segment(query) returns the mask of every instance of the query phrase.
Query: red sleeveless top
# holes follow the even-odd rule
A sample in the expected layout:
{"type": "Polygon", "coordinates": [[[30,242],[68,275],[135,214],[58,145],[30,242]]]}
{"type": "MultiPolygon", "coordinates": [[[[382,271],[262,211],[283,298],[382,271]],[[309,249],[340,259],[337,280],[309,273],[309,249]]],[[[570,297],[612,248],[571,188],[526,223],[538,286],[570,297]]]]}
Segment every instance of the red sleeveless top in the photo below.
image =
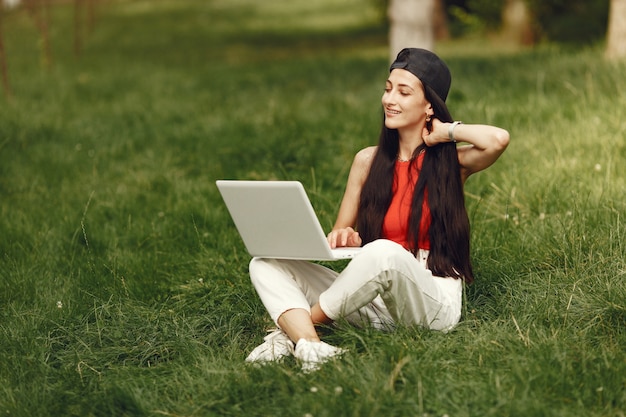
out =
{"type": "MultiPolygon", "coordinates": [[[[411,248],[407,239],[408,225],[413,192],[422,166],[425,153],[423,152],[418,155],[417,164],[412,164],[408,161],[396,161],[393,188],[393,197],[383,222],[383,237],[398,243],[408,250],[411,248]]],[[[431,220],[431,216],[427,198],[427,190],[425,190],[420,225],[420,231],[418,239],[418,249],[430,250],[429,231],[431,220]]]]}

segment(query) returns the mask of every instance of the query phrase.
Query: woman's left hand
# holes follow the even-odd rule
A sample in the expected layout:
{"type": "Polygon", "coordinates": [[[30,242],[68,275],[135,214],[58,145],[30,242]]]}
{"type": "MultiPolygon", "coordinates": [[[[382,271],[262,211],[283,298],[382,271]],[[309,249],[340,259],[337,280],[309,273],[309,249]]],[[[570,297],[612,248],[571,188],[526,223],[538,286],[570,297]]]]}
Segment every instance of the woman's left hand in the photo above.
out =
{"type": "Polygon", "coordinates": [[[480,171],[492,165],[504,151],[508,145],[510,139],[508,131],[495,126],[475,124],[461,124],[460,122],[455,125],[451,123],[445,123],[433,117],[431,130],[424,129],[422,134],[424,142],[427,146],[433,146],[439,143],[450,143],[454,138],[454,142],[464,142],[464,146],[457,147],[459,162],[464,180],[472,174],[480,171]]]}
{"type": "Polygon", "coordinates": [[[427,147],[433,146],[439,143],[450,142],[447,125],[436,118],[433,118],[431,122],[431,128],[430,132],[425,124],[422,134],[422,138],[427,147]]]}

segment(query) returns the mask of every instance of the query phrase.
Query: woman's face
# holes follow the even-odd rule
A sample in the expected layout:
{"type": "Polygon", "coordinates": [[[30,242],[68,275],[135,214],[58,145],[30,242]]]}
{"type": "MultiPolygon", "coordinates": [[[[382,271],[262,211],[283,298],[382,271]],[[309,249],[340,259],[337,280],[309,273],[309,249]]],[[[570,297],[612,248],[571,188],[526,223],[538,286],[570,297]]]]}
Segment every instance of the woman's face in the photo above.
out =
{"type": "Polygon", "coordinates": [[[385,91],[382,97],[382,103],[385,114],[385,127],[393,129],[418,129],[420,133],[424,126],[427,113],[431,116],[433,112],[431,104],[426,100],[421,82],[417,77],[407,70],[401,69],[393,69],[390,73],[390,75],[386,82],[385,91]]]}

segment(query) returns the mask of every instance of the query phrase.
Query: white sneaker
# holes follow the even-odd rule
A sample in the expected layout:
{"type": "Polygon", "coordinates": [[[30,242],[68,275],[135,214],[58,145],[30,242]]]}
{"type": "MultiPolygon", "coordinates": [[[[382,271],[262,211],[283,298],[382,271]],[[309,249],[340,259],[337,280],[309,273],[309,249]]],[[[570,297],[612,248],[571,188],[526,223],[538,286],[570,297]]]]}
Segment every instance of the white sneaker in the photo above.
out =
{"type": "Polygon", "coordinates": [[[321,365],[335,357],[340,356],[346,352],[344,349],[332,346],[324,342],[313,342],[305,339],[301,339],[297,342],[294,354],[294,356],[302,362],[302,370],[305,372],[317,371],[321,365]]]}
{"type": "Polygon", "coordinates": [[[264,337],[264,342],[255,348],[248,356],[245,360],[247,362],[254,362],[258,363],[278,361],[294,353],[294,344],[289,338],[281,329],[278,329],[264,337]]]}

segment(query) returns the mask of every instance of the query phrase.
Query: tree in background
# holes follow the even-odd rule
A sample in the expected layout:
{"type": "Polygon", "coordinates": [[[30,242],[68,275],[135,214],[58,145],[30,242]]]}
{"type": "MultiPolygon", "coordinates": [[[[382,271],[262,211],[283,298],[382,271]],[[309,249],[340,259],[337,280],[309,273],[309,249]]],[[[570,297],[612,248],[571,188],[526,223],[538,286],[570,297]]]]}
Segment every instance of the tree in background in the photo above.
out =
{"type": "Polygon", "coordinates": [[[502,18],[501,36],[505,39],[521,45],[532,45],[535,41],[535,37],[532,26],[532,19],[527,4],[524,0],[506,0],[501,14],[502,18]]]}
{"type": "Polygon", "coordinates": [[[450,39],[451,35],[448,24],[448,20],[446,8],[446,0],[435,0],[434,13],[434,33],[435,41],[444,40],[450,39]]]}
{"type": "Polygon", "coordinates": [[[390,60],[393,61],[399,51],[405,47],[417,47],[432,50],[435,42],[434,33],[434,24],[435,0],[390,0],[388,10],[388,16],[390,25],[389,38],[389,44],[390,60]]]}
{"type": "Polygon", "coordinates": [[[439,0],[389,0],[388,4],[390,59],[393,60],[400,49],[407,46],[421,47],[427,49],[433,49],[435,41],[450,38],[451,34],[448,24],[448,13],[470,32],[487,31],[499,31],[500,35],[520,44],[532,44],[535,38],[533,32],[531,22],[531,16],[525,0],[457,0],[453,1],[439,0]]]}
{"type": "MultiPolygon", "coordinates": [[[[539,42],[551,42],[575,44],[593,44],[604,40],[607,33],[607,24],[609,13],[609,0],[446,0],[452,36],[461,36],[483,32],[496,35],[521,44],[529,45],[539,42]]],[[[615,0],[623,6],[624,0],[615,0]]],[[[625,39],[623,34],[617,39],[625,39]]]]}
{"type": "Polygon", "coordinates": [[[606,56],[610,59],[618,59],[626,57],[626,0],[611,0],[610,4],[609,21],[607,35],[607,41],[606,56]]]}
{"type": "Polygon", "coordinates": [[[3,25],[4,5],[0,3],[0,70],[5,97],[11,97],[11,91],[8,78],[8,70],[7,65],[6,52],[4,47],[3,30],[3,25]]]}
{"type": "Polygon", "coordinates": [[[23,2],[27,10],[33,19],[41,39],[41,63],[44,68],[49,69],[52,67],[52,53],[50,39],[50,0],[24,0],[23,2]]]}
{"type": "Polygon", "coordinates": [[[554,42],[574,44],[592,44],[602,40],[606,37],[609,8],[609,0],[526,0],[534,19],[536,33],[539,39],[554,42]]]}
{"type": "Polygon", "coordinates": [[[96,7],[97,0],[74,0],[74,33],[73,48],[75,57],[80,57],[84,44],[86,34],[87,35],[93,31],[95,23],[96,7]]]}
{"type": "MultiPolygon", "coordinates": [[[[58,4],[53,0],[0,0],[0,77],[5,96],[10,98],[13,94],[9,84],[8,67],[8,62],[3,33],[3,19],[5,12],[5,8],[14,8],[18,10],[23,7],[26,10],[33,20],[40,37],[41,56],[40,59],[42,66],[46,69],[51,69],[53,61],[50,34],[51,21],[50,14],[50,8],[58,4]]],[[[83,47],[85,35],[92,31],[94,27],[96,18],[96,6],[99,0],[74,0],[74,36],[73,43],[75,56],[79,56],[83,47]]]]}

